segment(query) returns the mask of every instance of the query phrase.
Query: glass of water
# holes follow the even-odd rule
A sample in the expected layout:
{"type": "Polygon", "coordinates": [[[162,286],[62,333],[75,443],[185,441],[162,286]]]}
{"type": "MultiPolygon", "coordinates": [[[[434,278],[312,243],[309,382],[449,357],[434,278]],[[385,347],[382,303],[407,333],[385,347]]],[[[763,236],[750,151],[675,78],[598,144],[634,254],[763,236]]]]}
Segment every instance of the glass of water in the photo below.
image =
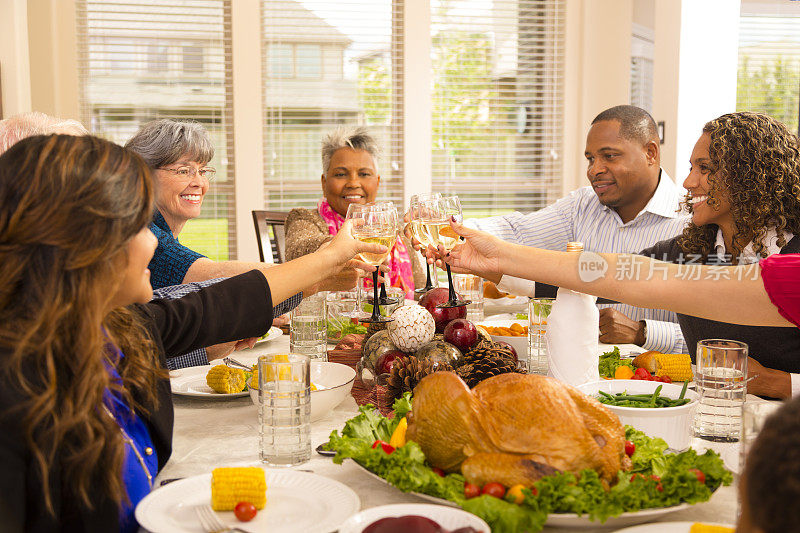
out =
{"type": "Polygon", "coordinates": [[[696,436],[702,439],[718,442],[739,442],[742,429],[742,409],[746,395],[747,362],[748,348],[747,344],[739,341],[722,339],[706,339],[698,342],[696,357],[697,368],[695,378],[700,399],[694,422],[694,431],[696,436]]]}
{"type": "Polygon", "coordinates": [[[469,274],[452,274],[456,292],[465,299],[472,301],[467,307],[467,319],[475,322],[484,320],[484,309],[483,280],[481,277],[469,274]]]}
{"type": "Polygon", "coordinates": [[[259,405],[260,455],[262,461],[274,466],[292,466],[304,463],[311,458],[310,419],[311,398],[310,393],[310,358],[303,354],[292,354],[286,355],[270,354],[261,356],[258,361],[259,383],[259,405]]]}
{"type": "Polygon", "coordinates": [[[290,333],[290,349],[291,353],[305,354],[314,360],[327,360],[326,315],[326,296],[324,292],[303,299],[299,305],[291,312],[290,333]]]}
{"type": "Polygon", "coordinates": [[[742,418],[742,441],[740,447],[740,466],[739,473],[743,473],[747,455],[752,448],[754,442],[761,430],[768,417],[781,407],[785,403],[774,401],[752,401],[744,404],[742,418]]]}
{"type": "Polygon", "coordinates": [[[533,298],[529,300],[529,307],[528,311],[529,319],[529,334],[528,373],[547,375],[549,370],[546,335],[547,324],[547,320],[552,308],[555,299],[551,298],[533,298]]]}

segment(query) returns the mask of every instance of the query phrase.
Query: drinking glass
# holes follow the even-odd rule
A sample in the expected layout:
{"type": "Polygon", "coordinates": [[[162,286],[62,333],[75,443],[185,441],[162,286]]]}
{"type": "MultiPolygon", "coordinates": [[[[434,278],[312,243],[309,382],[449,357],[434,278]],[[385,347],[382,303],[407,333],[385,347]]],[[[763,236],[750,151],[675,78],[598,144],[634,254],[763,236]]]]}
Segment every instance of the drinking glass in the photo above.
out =
{"type": "Polygon", "coordinates": [[[294,466],[308,461],[311,456],[310,423],[310,358],[304,354],[294,354],[284,355],[270,354],[260,356],[258,361],[259,383],[259,404],[260,454],[262,462],[275,466],[294,466]]]}
{"type": "Polygon", "coordinates": [[[549,367],[546,336],[547,319],[550,313],[555,299],[551,298],[531,298],[529,301],[529,307],[528,311],[529,319],[529,343],[527,372],[543,375],[547,375],[549,371],[549,367]]]}
{"type": "Polygon", "coordinates": [[[378,266],[387,259],[389,252],[393,246],[397,237],[398,216],[397,211],[390,202],[368,204],[351,204],[348,209],[347,218],[360,220],[353,228],[353,236],[363,242],[383,245],[387,247],[387,252],[381,254],[373,253],[362,253],[358,255],[362,261],[376,267],[373,273],[373,301],[379,304],[374,306],[370,317],[361,321],[366,322],[387,322],[393,319],[381,316],[379,311],[380,303],[378,291],[378,266]]]}
{"type": "MultiPolygon", "coordinates": [[[[458,243],[460,238],[450,227],[450,220],[454,218],[456,222],[461,222],[463,218],[461,206],[458,196],[448,196],[435,199],[427,200],[420,202],[422,224],[432,246],[443,248],[445,252],[449,252],[458,243]]],[[[455,290],[450,265],[445,263],[448,277],[449,291],[449,300],[436,306],[440,308],[448,308],[465,306],[472,302],[468,300],[460,300],[455,290]]]]}
{"type": "Polygon", "coordinates": [[[736,442],[740,439],[742,428],[742,407],[745,401],[746,393],[747,362],[748,350],[747,344],[739,341],[722,339],[699,340],[696,355],[697,367],[695,377],[700,399],[694,422],[694,431],[696,436],[702,439],[718,442],[736,442]]]}
{"type": "Polygon", "coordinates": [[[453,279],[457,293],[471,301],[467,308],[467,318],[473,322],[482,321],[484,317],[483,277],[470,274],[453,274],[453,279]]]}
{"type": "MultiPolygon", "coordinates": [[[[413,237],[420,242],[423,247],[427,247],[430,243],[421,221],[420,212],[420,203],[423,201],[441,198],[441,193],[423,193],[411,196],[409,213],[411,219],[409,223],[413,237]]],[[[422,295],[435,287],[432,281],[433,278],[431,273],[432,265],[428,264],[426,256],[423,251],[423,259],[426,265],[426,284],[424,288],[416,289],[414,293],[422,295]]]]}
{"type": "Polygon", "coordinates": [[[327,361],[326,293],[322,292],[303,299],[297,307],[291,311],[290,320],[290,352],[295,353],[307,354],[311,359],[327,361]]]}
{"type": "Polygon", "coordinates": [[[743,473],[747,455],[751,449],[755,440],[762,428],[768,417],[782,406],[785,402],[769,401],[749,401],[744,404],[742,418],[742,440],[740,444],[740,456],[739,471],[740,475],[743,473]]]}
{"type": "MultiPolygon", "coordinates": [[[[387,293],[385,278],[386,278],[384,275],[384,281],[382,281],[380,285],[379,304],[382,306],[397,306],[404,298],[398,298],[394,296],[389,296],[387,293]]],[[[376,206],[386,209],[395,210],[395,214],[398,225],[395,232],[399,233],[401,229],[399,224],[400,216],[392,201],[383,202],[377,203],[376,206]]],[[[390,248],[389,254],[391,254],[391,246],[390,248]]],[[[390,315],[391,311],[387,314],[390,315]]]]}

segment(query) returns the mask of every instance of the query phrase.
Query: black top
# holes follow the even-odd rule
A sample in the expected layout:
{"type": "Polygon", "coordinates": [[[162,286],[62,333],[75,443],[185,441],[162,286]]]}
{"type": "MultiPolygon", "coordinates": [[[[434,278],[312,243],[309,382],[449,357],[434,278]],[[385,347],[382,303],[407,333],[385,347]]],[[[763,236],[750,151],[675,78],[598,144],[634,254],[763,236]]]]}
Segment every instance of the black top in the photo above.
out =
{"type": "MultiPolygon", "coordinates": [[[[678,321],[693,361],[695,357],[696,347],[699,340],[714,338],[736,340],[747,343],[749,355],[765,367],[792,373],[800,373],[800,328],[747,326],[731,324],[681,314],[677,314],[678,321]]],[[[641,255],[651,256],[655,259],[681,264],[682,252],[677,243],[678,237],[662,241],[649,248],[642,251],[641,255]]],[[[800,253],[800,236],[794,236],[780,252],[781,254],[800,253]]],[[[715,254],[708,257],[704,264],[727,264],[715,254]]]]}
{"type": "MultiPolygon", "coordinates": [[[[46,512],[40,478],[33,460],[28,450],[18,416],[8,416],[9,409],[15,405],[19,396],[8,386],[0,383],[0,463],[2,470],[0,477],[0,531],[6,533],[25,532],[110,532],[119,530],[117,505],[100,492],[93,496],[94,510],[89,510],[82,506],[68,479],[63,479],[57,455],[50,477],[55,516],[46,512]]],[[[176,300],[155,300],[147,304],[133,306],[141,313],[157,347],[161,365],[165,368],[165,356],[173,356],[202,347],[249,337],[257,337],[266,333],[272,322],[272,305],[269,287],[262,273],[255,270],[218,283],[176,300]]],[[[169,459],[172,445],[173,413],[169,381],[165,379],[158,383],[159,408],[148,415],[139,414],[146,423],[158,455],[159,471],[169,459]]],[[[0,359],[9,352],[0,349],[0,359]]]]}

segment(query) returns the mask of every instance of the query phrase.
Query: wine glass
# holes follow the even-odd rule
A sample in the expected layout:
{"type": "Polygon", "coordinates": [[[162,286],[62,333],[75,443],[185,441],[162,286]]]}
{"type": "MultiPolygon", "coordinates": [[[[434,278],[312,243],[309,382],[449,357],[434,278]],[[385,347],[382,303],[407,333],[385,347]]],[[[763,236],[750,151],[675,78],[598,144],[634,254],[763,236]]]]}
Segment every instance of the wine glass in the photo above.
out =
{"type": "MultiPolygon", "coordinates": [[[[394,305],[399,303],[399,299],[388,297],[386,289],[385,276],[380,285],[379,305],[384,306],[394,305]]],[[[377,202],[375,206],[385,209],[390,209],[395,211],[395,216],[399,223],[400,217],[392,201],[387,201],[385,202],[377,202]]],[[[392,253],[391,248],[388,254],[392,253]]],[[[400,231],[399,224],[397,230],[400,231]]]]}
{"type": "MultiPolygon", "coordinates": [[[[355,288],[356,292],[356,308],[354,314],[354,318],[358,318],[361,322],[369,316],[363,311],[362,302],[362,297],[363,279],[361,275],[361,270],[357,270],[357,283],[355,288]]],[[[349,204],[345,219],[363,221],[363,213],[365,210],[365,204],[349,204]]],[[[355,232],[355,223],[354,228],[353,232],[355,232]]]]}
{"type": "MultiPolygon", "coordinates": [[[[449,222],[453,218],[457,223],[463,220],[462,208],[458,196],[446,196],[435,199],[426,200],[421,202],[421,221],[429,240],[430,245],[437,247],[441,246],[447,253],[459,242],[460,238],[452,229],[449,222]]],[[[454,287],[450,265],[445,263],[448,277],[449,291],[449,300],[436,307],[443,308],[459,307],[468,305],[471,301],[459,299],[454,287]]]]}
{"type": "MultiPolygon", "coordinates": [[[[413,237],[420,242],[423,247],[427,247],[430,243],[423,226],[420,216],[421,210],[420,206],[423,201],[434,199],[441,198],[441,193],[424,193],[413,195],[410,200],[410,209],[409,211],[411,219],[409,223],[413,237]]],[[[418,294],[423,294],[434,288],[432,281],[431,266],[432,265],[428,264],[423,251],[423,256],[426,266],[426,284],[424,288],[414,290],[418,294]]]]}
{"type": "Polygon", "coordinates": [[[380,302],[378,294],[378,279],[379,271],[377,267],[385,261],[397,237],[397,227],[398,221],[397,212],[393,205],[389,206],[384,203],[375,204],[351,204],[348,209],[347,219],[360,219],[359,223],[353,227],[352,231],[354,238],[366,243],[380,244],[387,247],[387,253],[375,253],[363,252],[358,255],[360,260],[377,268],[373,273],[373,299],[372,316],[361,321],[369,323],[393,321],[393,319],[380,315],[380,302]]]}

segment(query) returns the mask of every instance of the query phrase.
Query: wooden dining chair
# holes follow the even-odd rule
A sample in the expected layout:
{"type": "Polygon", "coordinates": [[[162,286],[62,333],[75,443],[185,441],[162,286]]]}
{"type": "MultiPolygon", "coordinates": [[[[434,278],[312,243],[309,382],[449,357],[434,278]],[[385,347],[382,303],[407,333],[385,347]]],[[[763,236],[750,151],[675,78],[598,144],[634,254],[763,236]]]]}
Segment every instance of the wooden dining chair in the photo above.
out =
{"type": "Polygon", "coordinates": [[[285,221],[288,213],[279,211],[252,210],[252,214],[255,227],[260,259],[263,262],[265,262],[265,251],[272,257],[272,262],[277,264],[285,262],[285,221]]]}

